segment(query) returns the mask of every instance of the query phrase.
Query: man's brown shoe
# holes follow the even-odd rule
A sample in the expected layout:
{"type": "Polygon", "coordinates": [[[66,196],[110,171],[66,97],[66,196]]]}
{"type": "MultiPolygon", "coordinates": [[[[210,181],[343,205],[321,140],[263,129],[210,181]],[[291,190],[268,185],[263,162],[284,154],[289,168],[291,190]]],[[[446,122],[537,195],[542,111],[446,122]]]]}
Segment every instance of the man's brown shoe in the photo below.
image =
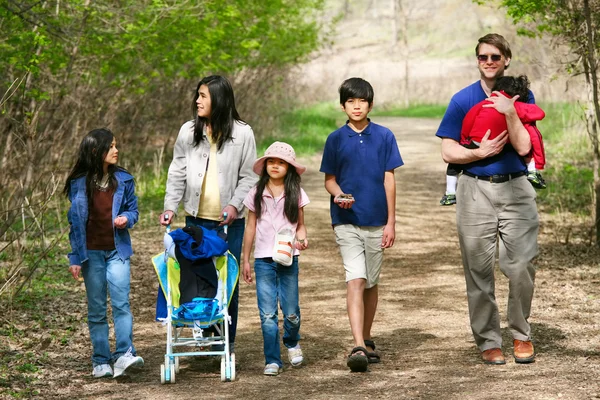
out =
{"type": "Polygon", "coordinates": [[[523,341],[515,339],[513,342],[514,346],[514,350],[513,352],[516,363],[531,363],[535,361],[535,354],[533,345],[531,341],[523,341]]]}
{"type": "Polygon", "coordinates": [[[500,348],[493,348],[484,351],[480,354],[482,354],[482,358],[485,364],[500,365],[507,363],[500,348]]]}

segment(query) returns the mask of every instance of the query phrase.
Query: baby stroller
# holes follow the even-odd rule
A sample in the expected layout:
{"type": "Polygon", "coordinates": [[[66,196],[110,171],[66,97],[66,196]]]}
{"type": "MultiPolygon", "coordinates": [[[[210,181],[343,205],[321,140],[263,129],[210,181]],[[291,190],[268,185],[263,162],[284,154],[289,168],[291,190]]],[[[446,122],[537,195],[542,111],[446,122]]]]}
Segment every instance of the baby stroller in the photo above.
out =
{"type": "Polygon", "coordinates": [[[214,232],[203,228],[194,228],[193,234],[189,235],[191,228],[178,229],[172,232],[168,226],[164,238],[165,251],[153,257],[152,260],[160,285],[157,298],[157,320],[163,322],[167,329],[166,351],[164,361],[161,367],[161,383],[175,383],[175,376],[179,371],[179,357],[198,356],[221,356],[221,381],[235,381],[235,353],[230,353],[228,324],[232,324],[228,310],[228,306],[239,277],[239,269],[236,259],[227,249],[227,243],[214,232]],[[190,276],[184,265],[196,256],[200,257],[194,265],[200,264],[206,276],[212,272],[216,279],[214,288],[207,284],[203,284],[206,277],[198,277],[199,285],[192,284],[192,293],[197,290],[197,296],[190,294],[190,276]],[[180,301],[186,296],[190,301],[180,301]],[[207,327],[213,334],[208,336],[207,327]],[[186,238],[186,234],[192,238],[186,238]]]}

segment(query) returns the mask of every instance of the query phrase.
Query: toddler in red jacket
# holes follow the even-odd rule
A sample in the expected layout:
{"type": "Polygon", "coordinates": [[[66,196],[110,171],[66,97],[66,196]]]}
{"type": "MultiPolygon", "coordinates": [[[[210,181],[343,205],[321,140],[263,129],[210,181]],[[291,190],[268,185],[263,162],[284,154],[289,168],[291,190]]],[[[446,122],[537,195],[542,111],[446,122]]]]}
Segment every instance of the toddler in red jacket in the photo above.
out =
{"type": "MultiPolygon", "coordinates": [[[[541,134],[535,123],[545,117],[544,111],[536,105],[529,103],[530,95],[528,78],[524,75],[516,77],[512,76],[506,76],[498,78],[494,86],[492,96],[503,95],[509,97],[519,96],[515,106],[518,116],[530,135],[532,147],[531,153],[525,160],[527,167],[527,178],[534,187],[540,189],[546,189],[546,183],[539,171],[544,169],[545,163],[545,152],[541,134]]],[[[469,148],[474,148],[478,147],[487,130],[492,130],[488,139],[492,139],[507,129],[505,116],[492,108],[483,107],[488,101],[484,100],[473,107],[466,115],[463,121],[460,144],[469,148]]],[[[447,190],[439,204],[444,205],[452,205],[456,203],[455,193],[458,173],[460,172],[460,165],[451,164],[448,168],[447,177],[447,190]]]]}

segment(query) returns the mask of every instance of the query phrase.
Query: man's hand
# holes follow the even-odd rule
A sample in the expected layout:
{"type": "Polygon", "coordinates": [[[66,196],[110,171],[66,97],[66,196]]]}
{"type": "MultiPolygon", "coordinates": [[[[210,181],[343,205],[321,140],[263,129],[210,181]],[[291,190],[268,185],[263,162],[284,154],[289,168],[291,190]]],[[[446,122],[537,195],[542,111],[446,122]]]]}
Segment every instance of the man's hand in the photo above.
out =
{"type": "Polygon", "coordinates": [[[501,152],[504,146],[508,140],[508,132],[504,131],[495,138],[490,140],[489,137],[491,133],[491,130],[488,130],[482,139],[480,146],[478,149],[473,150],[477,155],[481,159],[493,156],[501,152]]]}
{"type": "Polygon", "coordinates": [[[513,96],[515,97],[509,98],[497,91],[492,92],[497,96],[490,96],[485,100],[492,104],[485,103],[482,107],[487,108],[494,108],[500,113],[505,115],[509,114],[516,113],[516,110],[514,104],[516,100],[521,96],[517,95],[513,96]]]}

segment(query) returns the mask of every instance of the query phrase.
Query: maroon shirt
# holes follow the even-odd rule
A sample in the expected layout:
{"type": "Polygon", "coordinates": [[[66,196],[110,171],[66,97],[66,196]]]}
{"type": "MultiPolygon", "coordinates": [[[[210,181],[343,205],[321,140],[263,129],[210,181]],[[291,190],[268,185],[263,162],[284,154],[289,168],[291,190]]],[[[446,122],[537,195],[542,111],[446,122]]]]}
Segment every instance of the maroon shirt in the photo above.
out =
{"type": "Polygon", "coordinates": [[[114,230],[112,218],[112,209],[114,190],[109,188],[105,191],[94,189],[93,196],[93,206],[90,208],[86,232],[86,239],[87,249],[92,250],[115,250],[114,235],[114,230]]]}

